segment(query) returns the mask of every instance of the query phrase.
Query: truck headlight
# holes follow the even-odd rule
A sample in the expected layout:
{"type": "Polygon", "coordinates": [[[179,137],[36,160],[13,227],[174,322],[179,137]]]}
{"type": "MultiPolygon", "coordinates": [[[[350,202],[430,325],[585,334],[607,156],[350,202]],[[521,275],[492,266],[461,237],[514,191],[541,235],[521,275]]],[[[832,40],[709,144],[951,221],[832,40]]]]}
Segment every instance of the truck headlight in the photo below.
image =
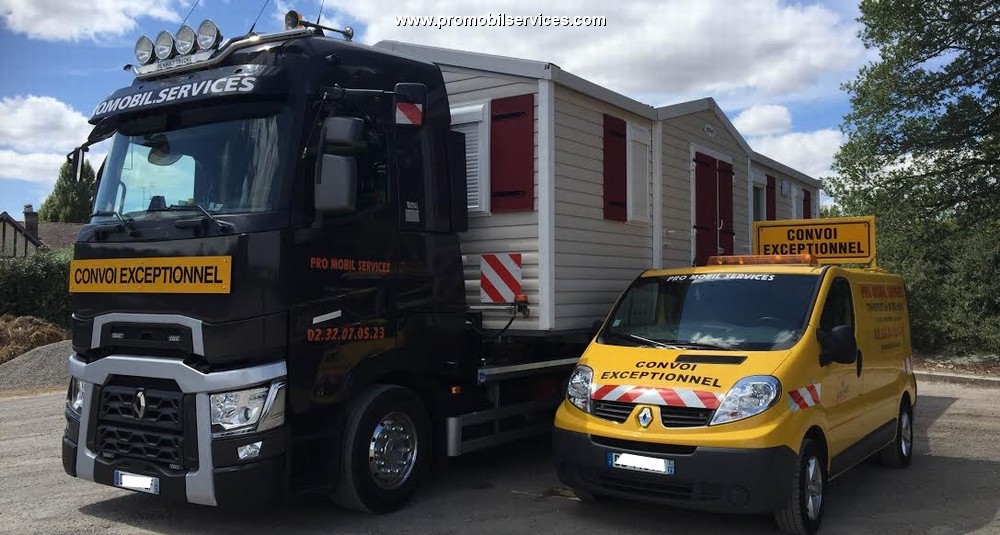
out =
{"type": "Polygon", "coordinates": [[[229,392],[215,393],[210,396],[212,435],[216,438],[267,430],[281,425],[284,421],[284,396],[285,382],[276,381],[268,386],[229,392]]]}
{"type": "Polygon", "coordinates": [[[589,413],[591,409],[591,389],[593,374],[592,369],[586,366],[580,365],[575,368],[568,383],[567,392],[567,399],[576,407],[585,412],[589,413]]]}
{"type": "Polygon", "coordinates": [[[772,376],[749,376],[738,381],[726,395],[716,412],[710,425],[726,423],[741,420],[759,414],[775,404],[780,397],[781,389],[779,380],[772,376]]]}
{"type": "Polygon", "coordinates": [[[67,395],[66,405],[69,410],[78,417],[80,417],[84,402],[84,384],[79,378],[71,377],[67,395]]]}

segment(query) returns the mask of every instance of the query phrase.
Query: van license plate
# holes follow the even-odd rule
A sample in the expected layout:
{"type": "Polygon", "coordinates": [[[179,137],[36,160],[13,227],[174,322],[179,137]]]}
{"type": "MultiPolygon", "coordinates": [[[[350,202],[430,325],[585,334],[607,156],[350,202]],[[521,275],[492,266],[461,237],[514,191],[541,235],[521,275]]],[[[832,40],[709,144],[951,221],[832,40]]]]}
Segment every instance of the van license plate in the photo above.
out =
{"type": "Polygon", "coordinates": [[[674,475],[674,461],[669,459],[662,459],[649,457],[627,453],[608,452],[607,457],[608,467],[644,472],[648,472],[669,475],[674,475]]]}
{"type": "Polygon", "coordinates": [[[115,470],[114,473],[114,485],[118,487],[158,495],[159,493],[159,478],[141,475],[115,470]]]}

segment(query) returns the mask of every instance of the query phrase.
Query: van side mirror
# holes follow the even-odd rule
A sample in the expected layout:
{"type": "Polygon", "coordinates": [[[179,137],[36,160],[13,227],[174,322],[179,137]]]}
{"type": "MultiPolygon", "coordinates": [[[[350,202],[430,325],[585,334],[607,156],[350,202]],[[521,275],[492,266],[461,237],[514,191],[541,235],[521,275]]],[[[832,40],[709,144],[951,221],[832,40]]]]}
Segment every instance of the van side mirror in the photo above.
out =
{"type": "Polygon", "coordinates": [[[824,366],[832,362],[847,364],[852,364],[856,362],[858,349],[854,331],[852,327],[845,325],[838,325],[829,331],[817,330],[817,337],[821,346],[820,364],[824,366]]]}

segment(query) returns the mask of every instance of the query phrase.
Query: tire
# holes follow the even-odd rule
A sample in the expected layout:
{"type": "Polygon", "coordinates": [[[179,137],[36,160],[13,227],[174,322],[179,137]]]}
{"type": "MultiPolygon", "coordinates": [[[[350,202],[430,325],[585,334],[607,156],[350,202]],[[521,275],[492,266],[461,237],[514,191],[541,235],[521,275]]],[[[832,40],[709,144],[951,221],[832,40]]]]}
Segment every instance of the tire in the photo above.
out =
{"type": "Polygon", "coordinates": [[[409,389],[391,385],[375,385],[353,402],[348,410],[343,449],[341,476],[332,500],[342,507],[370,513],[382,513],[396,510],[403,506],[417,489],[432,457],[429,419],[419,398],[409,389]]]}
{"type": "Polygon", "coordinates": [[[897,419],[897,426],[895,439],[879,452],[879,460],[882,465],[900,469],[908,467],[911,463],[913,451],[913,421],[912,408],[906,399],[901,402],[899,415],[897,419]]]}
{"type": "Polygon", "coordinates": [[[790,480],[791,489],[788,502],[774,512],[774,519],[777,526],[782,532],[795,535],[810,535],[817,532],[821,524],[825,507],[825,491],[828,481],[827,477],[826,456],[820,443],[808,437],[803,440],[798,460],[798,465],[790,480]]]}

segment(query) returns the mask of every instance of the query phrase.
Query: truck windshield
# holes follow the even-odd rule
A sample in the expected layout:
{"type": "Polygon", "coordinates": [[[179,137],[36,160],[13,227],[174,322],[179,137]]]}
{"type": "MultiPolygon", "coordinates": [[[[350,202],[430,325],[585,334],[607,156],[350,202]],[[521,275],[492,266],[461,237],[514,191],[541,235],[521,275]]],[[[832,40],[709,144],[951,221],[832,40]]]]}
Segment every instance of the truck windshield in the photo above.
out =
{"type": "Polygon", "coordinates": [[[215,106],[136,118],[119,124],[95,199],[93,222],[114,218],[114,210],[129,220],[157,219],[168,217],[191,217],[191,211],[166,211],[169,207],[198,205],[215,214],[276,211],[280,176],[286,171],[292,156],[288,153],[290,113],[282,104],[259,104],[215,106]]]}
{"type": "Polygon", "coordinates": [[[601,343],[614,345],[749,350],[772,350],[787,349],[797,342],[804,331],[820,277],[813,275],[786,275],[759,273],[714,273],[642,278],[629,288],[614,310],[599,339],[601,343]]]}

